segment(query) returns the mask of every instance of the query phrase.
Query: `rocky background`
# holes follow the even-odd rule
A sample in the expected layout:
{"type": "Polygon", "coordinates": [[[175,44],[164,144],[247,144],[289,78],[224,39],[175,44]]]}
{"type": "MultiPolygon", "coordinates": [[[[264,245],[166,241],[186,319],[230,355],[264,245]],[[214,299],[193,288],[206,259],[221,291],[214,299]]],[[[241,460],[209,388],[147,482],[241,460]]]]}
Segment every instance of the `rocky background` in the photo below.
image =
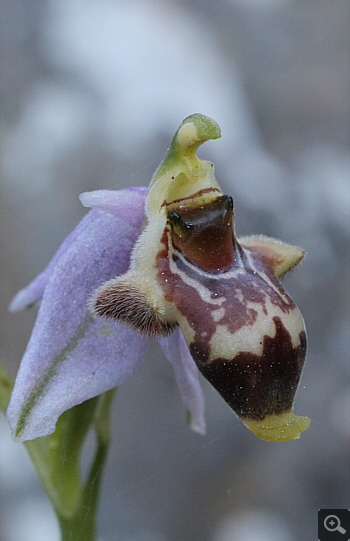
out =
{"type": "MultiPolygon", "coordinates": [[[[304,314],[308,330],[309,352],[294,412],[312,417],[312,425],[299,441],[276,444],[260,441],[244,428],[212,388],[203,380],[207,403],[208,434],[204,438],[189,431],[171,369],[154,343],[140,372],[120,388],[115,402],[113,442],[104,481],[99,517],[101,541],[309,541],[317,538],[317,509],[349,507],[349,327],[349,131],[349,3],[342,0],[60,0],[1,0],[1,322],[0,356],[14,377],[35,320],[35,310],[9,315],[6,308],[13,295],[43,269],[61,242],[86,212],[77,198],[81,191],[147,184],[183,118],[196,111],[214,117],[222,127],[222,139],[202,146],[199,155],[213,161],[224,192],[234,196],[237,234],[264,233],[304,247],[308,255],[298,270],[286,279],[286,286],[304,314]]],[[[0,541],[59,541],[55,519],[21,445],[12,443],[4,417],[0,417],[0,541]]],[[[94,443],[91,439],[86,448],[87,459],[94,443]]]]}

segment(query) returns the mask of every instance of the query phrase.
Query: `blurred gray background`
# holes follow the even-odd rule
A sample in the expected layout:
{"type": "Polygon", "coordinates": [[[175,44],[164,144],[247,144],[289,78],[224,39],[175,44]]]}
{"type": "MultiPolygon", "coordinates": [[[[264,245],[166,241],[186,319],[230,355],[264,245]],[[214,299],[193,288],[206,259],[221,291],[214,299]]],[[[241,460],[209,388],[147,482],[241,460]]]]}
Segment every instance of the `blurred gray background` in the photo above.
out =
{"type": "MultiPolygon", "coordinates": [[[[299,441],[276,444],[260,441],[244,428],[212,388],[203,380],[207,407],[208,436],[202,437],[187,429],[184,412],[170,366],[154,343],[140,372],[118,390],[113,419],[114,439],[104,480],[100,511],[100,540],[107,541],[309,541],[317,539],[317,509],[349,507],[349,348],[349,176],[349,2],[341,0],[35,0],[1,0],[1,327],[0,354],[8,369],[14,377],[35,320],[35,310],[13,315],[6,312],[11,297],[43,269],[64,238],[86,212],[77,199],[80,192],[95,189],[147,185],[182,119],[195,111],[214,117],[222,127],[222,139],[202,146],[199,155],[213,161],[222,190],[235,198],[237,234],[264,233],[304,247],[308,257],[284,284],[303,312],[308,330],[309,352],[294,411],[311,417],[312,425],[299,441]]],[[[12,443],[4,417],[0,417],[0,541],[59,541],[55,519],[21,445],[12,443]]],[[[93,445],[92,438],[87,444],[87,456],[93,445]]]]}

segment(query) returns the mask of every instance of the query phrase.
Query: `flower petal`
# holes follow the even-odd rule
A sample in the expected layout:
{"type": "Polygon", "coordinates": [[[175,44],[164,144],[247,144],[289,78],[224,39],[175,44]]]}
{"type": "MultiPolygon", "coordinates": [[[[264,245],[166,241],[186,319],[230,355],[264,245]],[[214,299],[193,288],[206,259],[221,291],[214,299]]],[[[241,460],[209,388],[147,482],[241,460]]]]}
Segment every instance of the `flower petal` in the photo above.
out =
{"type": "MultiPolygon", "coordinates": [[[[110,213],[134,227],[138,229],[141,225],[144,217],[144,203],[147,192],[147,188],[143,187],[136,187],[117,191],[105,190],[98,190],[81,194],[80,198],[84,206],[90,207],[110,213]]],[[[26,287],[18,292],[12,300],[9,306],[9,310],[13,312],[19,311],[32,305],[42,298],[44,290],[53,271],[59,259],[82,232],[87,227],[95,220],[96,212],[90,212],[82,219],[76,227],[64,241],[59,248],[44,271],[40,274],[26,287]]]]}
{"type": "Polygon", "coordinates": [[[203,392],[199,382],[198,375],[199,373],[196,365],[190,353],[181,331],[178,329],[168,337],[162,337],[158,339],[164,353],[173,366],[176,380],[180,393],[181,397],[191,416],[190,423],[192,429],[202,435],[206,435],[206,426],[204,413],[205,405],[203,392]]]}
{"type": "Polygon", "coordinates": [[[96,214],[95,212],[89,212],[79,223],[66,239],[63,242],[44,271],[37,276],[28,286],[18,292],[12,300],[9,307],[10,311],[14,312],[19,311],[32,305],[42,298],[46,286],[53,271],[59,259],[87,226],[95,220],[96,214]]]}
{"type": "Polygon", "coordinates": [[[125,221],[134,227],[139,228],[142,222],[144,214],[143,214],[145,199],[147,194],[148,188],[144,187],[136,187],[117,191],[105,190],[97,190],[83,193],[79,196],[82,204],[87,207],[89,207],[109,213],[125,221]],[[141,221],[139,220],[142,215],[141,221]]]}
{"type": "Polygon", "coordinates": [[[88,296],[102,283],[127,270],[130,262],[130,252],[140,231],[118,219],[101,211],[92,211],[93,216],[57,260],[46,287],[33,332],[21,364],[8,410],[8,419],[14,435],[19,440],[32,439],[53,432],[58,418],[65,410],[122,383],[131,376],[142,361],[148,339],[117,323],[107,324],[102,320],[93,320],[87,309],[88,296]]]}

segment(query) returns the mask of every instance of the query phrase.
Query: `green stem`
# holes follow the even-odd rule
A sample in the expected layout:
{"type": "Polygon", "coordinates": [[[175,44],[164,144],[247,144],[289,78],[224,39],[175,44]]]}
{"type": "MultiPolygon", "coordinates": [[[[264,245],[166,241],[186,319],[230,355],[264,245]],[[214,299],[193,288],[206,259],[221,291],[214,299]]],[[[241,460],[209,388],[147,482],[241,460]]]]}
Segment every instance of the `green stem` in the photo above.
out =
{"type": "Polygon", "coordinates": [[[115,394],[116,388],[101,395],[100,403],[95,416],[95,428],[97,436],[97,446],[95,455],[85,484],[81,493],[80,501],[73,515],[68,517],[59,515],[60,524],[62,537],[62,541],[94,541],[96,528],[96,515],[98,499],[104,466],[107,456],[110,439],[109,421],[110,419],[110,408],[115,394]]]}
{"type": "Polygon", "coordinates": [[[60,526],[61,534],[61,541],[96,541],[96,525],[95,516],[93,515],[87,510],[84,514],[78,513],[69,519],[66,519],[62,517],[58,517],[60,526]]]}
{"type": "MultiPolygon", "coordinates": [[[[100,396],[89,400],[65,412],[58,421],[56,430],[53,434],[24,443],[45,490],[53,505],[60,524],[62,541],[96,541],[96,514],[100,487],[110,441],[110,410],[116,389],[112,389],[100,396]],[[80,455],[86,436],[92,426],[95,430],[96,438],[96,449],[86,481],[82,481],[80,474],[80,455]]],[[[10,397],[13,385],[5,370],[0,363],[0,407],[5,413],[10,397]]]]}
{"type": "Polygon", "coordinates": [[[6,415],[6,411],[10,398],[13,387],[13,384],[10,378],[2,364],[0,362],[0,408],[6,415]]]}
{"type": "Polygon", "coordinates": [[[82,491],[78,506],[73,514],[69,516],[58,515],[61,531],[62,541],[95,541],[96,529],[96,515],[99,491],[101,483],[104,464],[107,456],[108,447],[104,446],[98,445],[96,453],[91,468],[86,485],[82,491]]]}

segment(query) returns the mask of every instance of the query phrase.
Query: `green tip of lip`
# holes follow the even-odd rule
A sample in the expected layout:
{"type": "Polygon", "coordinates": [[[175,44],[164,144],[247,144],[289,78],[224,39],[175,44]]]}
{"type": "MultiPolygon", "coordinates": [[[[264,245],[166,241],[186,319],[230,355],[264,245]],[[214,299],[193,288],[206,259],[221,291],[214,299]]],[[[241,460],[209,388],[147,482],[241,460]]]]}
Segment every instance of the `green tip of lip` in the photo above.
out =
{"type": "Polygon", "coordinates": [[[258,437],[266,441],[271,441],[275,442],[280,441],[287,441],[300,438],[302,432],[308,429],[311,421],[308,417],[302,416],[297,416],[290,410],[281,414],[269,415],[262,420],[257,421],[249,419],[242,419],[243,423],[258,437]]]}

